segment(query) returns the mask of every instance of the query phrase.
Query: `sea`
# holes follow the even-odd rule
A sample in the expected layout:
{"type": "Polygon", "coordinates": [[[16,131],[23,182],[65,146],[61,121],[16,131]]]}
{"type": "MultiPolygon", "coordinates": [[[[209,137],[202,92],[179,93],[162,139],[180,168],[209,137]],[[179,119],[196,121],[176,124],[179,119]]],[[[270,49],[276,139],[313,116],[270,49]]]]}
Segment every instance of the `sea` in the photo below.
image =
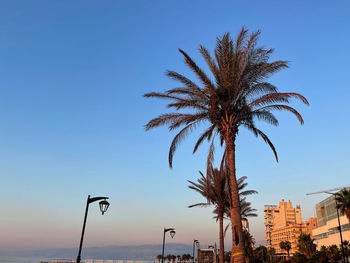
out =
{"type": "MultiPolygon", "coordinates": [[[[27,257],[23,257],[5,256],[1,256],[0,254],[0,263],[38,263],[42,261],[45,262],[51,262],[55,260],[51,258],[41,258],[27,257]]],[[[122,261],[124,263],[154,263],[154,261],[141,261],[125,260],[121,260],[118,262],[122,261]]],[[[108,262],[107,260],[103,261],[104,260],[87,260],[81,262],[108,262]]],[[[115,259],[113,262],[117,262],[115,259]]]]}
{"type": "Polygon", "coordinates": [[[41,261],[50,261],[50,259],[44,258],[20,257],[0,256],[0,263],[39,263],[41,261]]]}

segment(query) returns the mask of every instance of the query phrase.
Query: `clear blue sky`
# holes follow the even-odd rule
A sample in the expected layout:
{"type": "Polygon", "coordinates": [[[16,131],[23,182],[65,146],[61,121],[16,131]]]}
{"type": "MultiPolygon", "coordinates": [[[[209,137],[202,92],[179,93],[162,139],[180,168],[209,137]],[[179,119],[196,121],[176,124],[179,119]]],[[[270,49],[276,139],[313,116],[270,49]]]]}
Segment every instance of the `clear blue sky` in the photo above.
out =
{"type": "Polygon", "coordinates": [[[349,185],[349,120],[350,112],[349,47],[350,5],[348,1],[133,1],[11,1],[0,2],[0,234],[0,250],[58,247],[77,247],[79,239],[87,194],[110,196],[111,207],[105,216],[101,216],[95,203],[91,208],[88,220],[85,245],[90,246],[121,244],[161,244],[163,227],[176,226],[177,233],[174,242],[191,244],[194,237],[204,244],[214,243],[217,239],[217,225],[212,218],[211,209],[188,209],[187,205],[203,200],[187,188],[187,180],[198,179],[198,170],[203,170],[208,147],[204,144],[196,155],[192,155],[193,141],[197,133],[187,139],[176,152],[173,171],[168,168],[167,153],[173,134],[162,128],[145,133],[143,126],[147,121],[166,110],[164,102],[141,97],[145,92],[166,90],[178,85],[164,76],[165,69],[172,69],[193,77],[185,66],[177,48],[182,48],[207,70],[197,51],[200,43],[213,50],[216,37],[228,31],[235,35],[243,25],[252,30],[261,29],[260,45],[276,48],[273,59],[291,60],[291,67],[275,75],[271,80],[282,91],[300,92],[309,99],[311,106],[293,104],[305,117],[305,126],[300,126],[294,117],[286,113],[279,114],[280,127],[261,126],[273,141],[279,152],[280,163],[276,163],[270,149],[262,142],[242,129],[239,136],[237,158],[238,176],[248,176],[249,188],[258,190],[259,194],[251,198],[254,207],[259,210],[259,218],[251,220],[251,229],[256,241],[265,239],[262,212],[263,204],[276,204],[283,198],[301,205],[304,219],[314,215],[314,205],[327,196],[305,196],[309,192],[349,185]]]}

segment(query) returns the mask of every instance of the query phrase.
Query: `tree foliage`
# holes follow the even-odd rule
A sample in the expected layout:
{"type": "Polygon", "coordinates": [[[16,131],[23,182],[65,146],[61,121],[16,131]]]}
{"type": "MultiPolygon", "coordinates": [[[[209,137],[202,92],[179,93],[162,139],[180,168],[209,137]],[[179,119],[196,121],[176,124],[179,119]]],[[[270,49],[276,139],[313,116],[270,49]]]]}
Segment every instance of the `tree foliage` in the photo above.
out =
{"type": "Polygon", "coordinates": [[[305,233],[301,234],[298,240],[297,248],[300,253],[306,256],[306,258],[310,259],[312,255],[316,252],[316,246],[314,243],[314,239],[311,238],[310,234],[303,234],[305,233]]]}
{"type": "Polygon", "coordinates": [[[260,137],[269,145],[278,161],[276,149],[266,134],[255,125],[258,120],[277,126],[279,123],[273,111],[287,111],[295,115],[302,125],[304,121],[300,113],[288,104],[293,97],[308,105],[307,99],[298,93],[288,92],[279,92],[277,87],[266,81],[270,76],[279,71],[289,66],[287,61],[280,60],[269,62],[273,50],[257,46],[260,31],[254,32],[249,35],[246,29],[242,28],[234,41],[228,33],[217,39],[214,58],[204,46],[200,46],[199,51],[207,64],[212,76],[208,76],[185,51],[179,49],[187,66],[195,73],[199,80],[200,85],[185,76],[174,71],[167,71],[166,75],[178,82],[181,86],[162,92],[153,92],[147,93],[143,96],[170,100],[166,107],[176,110],[174,112],[162,114],[148,122],[145,126],[146,130],[161,126],[167,125],[170,131],[179,129],[170,146],[168,159],[170,168],[173,164],[173,156],[178,146],[186,136],[201,124],[207,124],[206,129],[199,137],[194,146],[193,153],[195,153],[200,145],[207,140],[210,144],[208,159],[209,164],[214,157],[214,146],[215,136],[219,137],[221,145],[225,145],[225,151],[227,155],[228,167],[230,171],[231,205],[232,255],[237,257],[237,262],[244,262],[243,238],[236,176],[235,153],[235,142],[240,128],[243,127],[252,132],[256,137],[260,137]]]}
{"type": "Polygon", "coordinates": [[[340,192],[339,192],[335,194],[335,196],[337,203],[337,207],[341,213],[342,215],[346,215],[350,223],[350,189],[343,188],[340,192]]]}

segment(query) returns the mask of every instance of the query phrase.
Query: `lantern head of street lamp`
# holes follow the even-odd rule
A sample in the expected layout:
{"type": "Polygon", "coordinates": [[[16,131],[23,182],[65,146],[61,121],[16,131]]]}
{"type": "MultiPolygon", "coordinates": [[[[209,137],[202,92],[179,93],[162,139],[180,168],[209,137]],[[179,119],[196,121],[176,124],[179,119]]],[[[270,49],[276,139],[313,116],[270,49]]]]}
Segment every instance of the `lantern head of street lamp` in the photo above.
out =
{"type": "Polygon", "coordinates": [[[100,209],[102,213],[103,216],[104,214],[107,210],[109,206],[109,202],[105,200],[99,202],[100,209]]]}
{"type": "Polygon", "coordinates": [[[173,238],[174,237],[176,232],[173,230],[171,230],[170,233],[171,238],[173,238]]]}

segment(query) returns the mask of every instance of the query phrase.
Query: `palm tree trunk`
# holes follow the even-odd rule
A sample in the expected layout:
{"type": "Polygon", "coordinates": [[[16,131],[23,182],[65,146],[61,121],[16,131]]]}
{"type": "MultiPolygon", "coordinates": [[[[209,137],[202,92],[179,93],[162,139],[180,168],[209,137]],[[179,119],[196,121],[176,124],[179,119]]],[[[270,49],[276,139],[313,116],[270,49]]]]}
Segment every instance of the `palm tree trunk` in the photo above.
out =
{"type": "Polygon", "coordinates": [[[230,174],[231,202],[230,215],[231,219],[232,237],[232,244],[231,263],[244,263],[244,257],[245,259],[243,242],[242,225],[240,212],[238,188],[236,180],[235,157],[235,138],[230,137],[225,140],[226,146],[227,158],[228,166],[230,174]]]}
{"type": "Polygon", "coordinates": [[[219,209],[219,228],[220,226],[219,232],[220,246],[219,263],[224,263],[224,241],[223,224],[223,211],[220,211],[219,209]]]}

